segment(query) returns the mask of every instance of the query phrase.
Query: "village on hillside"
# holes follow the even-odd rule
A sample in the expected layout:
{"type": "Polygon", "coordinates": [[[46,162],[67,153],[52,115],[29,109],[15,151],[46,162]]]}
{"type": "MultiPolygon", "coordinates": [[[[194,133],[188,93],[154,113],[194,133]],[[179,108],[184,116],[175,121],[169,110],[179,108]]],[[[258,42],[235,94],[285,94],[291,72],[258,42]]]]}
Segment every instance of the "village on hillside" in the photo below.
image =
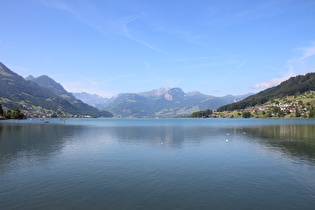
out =
{"type": "Polygon", "coordinates": [[[263,104],[250,107],[245,108],[247,109],[229,111],[219,112],[214,111],[210,110],[201,111],[193,113],[190,117],[205,118],[315,118],[315,107],[314,109],[315,102],[315,91],[308,91],[302,94],[296,94],[293,96],[288,96],[278,99],[274,99],[263,104]]]}

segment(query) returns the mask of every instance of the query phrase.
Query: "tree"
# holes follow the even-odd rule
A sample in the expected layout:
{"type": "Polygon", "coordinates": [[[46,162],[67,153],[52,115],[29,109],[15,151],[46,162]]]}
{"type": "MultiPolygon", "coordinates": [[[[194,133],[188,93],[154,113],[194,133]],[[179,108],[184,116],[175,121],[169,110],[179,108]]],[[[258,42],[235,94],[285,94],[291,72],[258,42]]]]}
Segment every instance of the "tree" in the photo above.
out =
{"type": "Polygon", "coordinates": [[[2,104],[0,104],[0,116],[3,116],[4,114],[3,107],[2,109],[2,104]]]}
{"type": "Polygon", "coordinates": [[[54,112],[51,116],[51,118],[57,118],[58,116],[56,112],[54,112]]]}
{"type": "Polygon", "coordinates": [[[189,117],[198,118],[208,118],[210,114],[211,116],[213,112],[213,111],[208,109],[208,110],[201,111],[195,112],[189,117]]]}
{"type": "Polygon", "coordinates": [[[280,110],[278,114],[279,117],[284,117],[285,115],[284,111],[280,110]]]}
{"type": "Polygon", "coordinates": [[[26,116],[21,112],[19,108],[15,108],[12,110],[8,110],[5,115],[5,118],[10,119],[26,119],[26,116]]]}
{"type": "Polygon", "coordinates": [[[21,112],[19,108],[15,108],[12,110],[11,117],[12,115],[12,119],[26,119],[26,116],[21,112]]]}
{"type": "Polygon", "coordinates": [[[8,110],[5,114],[5,118],[10,119],[11,119],[11,110],[8,110]]]}
{"type": "Polygon", "coordinates": [[[274,107],[273,109],[273,113],[277,114],[281,111],[280,107],[274,107]]]}
{"type": "Polygon", "coordinates": [[[301,115],[298,108],[296,108],[295,113],[295,117],[300,117],[301,115]]]}
{"type": "Polygon", "coordinates": [[[309,117],[310,118],[315,118],[315,108],[312,106],[310,110],[309,117]]]}
{"type": "Polygon", "coordinates": [[[243,112],[242,117],[245,118],[250,118],[251,117],[251,113],[249,112],[243,112]]]}

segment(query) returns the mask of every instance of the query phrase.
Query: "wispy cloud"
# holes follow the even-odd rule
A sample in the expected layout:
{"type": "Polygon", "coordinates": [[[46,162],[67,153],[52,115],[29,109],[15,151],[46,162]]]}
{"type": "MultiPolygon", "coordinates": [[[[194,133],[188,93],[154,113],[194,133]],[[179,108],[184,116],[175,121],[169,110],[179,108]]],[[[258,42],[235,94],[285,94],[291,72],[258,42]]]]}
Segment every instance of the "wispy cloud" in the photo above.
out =
{"type": "Polygon", "coordinates": [[[154,46],[139,38],[134,37],[130,31],[129,26],[132,22],[137,21],[137,20],[142,18],[144,16],[142,15],[133,15],[126,18],[122,18],[119,25],[120,25],[120,29],[122,33],[122,35],[129,39],[142,45],[150,49],[159,53],[170,55],[170,54],[154,46]]]}
{"type": "Polygon", "coordinates": [[[146,67],[147,68],[152,69],[152,66],[146,61],[143,62],[146,67]]]}
{"type": "Polygon", "coordinates": [[[286,67],[286,71],[285,76],[278,78],[274,78],[268,81],[256,84],[251,87],[251,88],[255,89],[264,88],[268,88],[277,85],[293,76],[295,76],[301,74],[305,74],[309,72],[314,72],[315,70],[315,42],[311,42],[311,44],[307,47],[299,48],[294,51],[300,52],[297,54],[299,55],[292,58],[287,61],[285,67],[286,67]]]}
{"type": "MultiPolygon", "coordinates": [[[[144,15],[143,13],[122,17],[118,17],[109,10],[105,12],[103,10],[102,12],[95,6],[91,3],[86,1],[80,1],[80,3],[75,2],[71,3],[71,4],[61,0],[50,0],[48,1],[42,1],[43,4],[65,12],[71,15],[75,20],[92,28],[107,37],[112,38],[116,35],[119,35],[159,53],[166,54],[170,55],[170,54],[149,43],[143,39],[137,37],[132,34],[130,25],[135,22],[143,19],[144,15]]],[[[141,22],[144,23],[144,21],[141,22]]]]}
{"type": "Polygon", "coordinates": [[[200,35],[197,35],[193,33],[187,29],[182,27],[181,28],[177,27],[171,27],[173,28],[163,26],[162,26],[155,27],[155,31],[164,33],[172,35],[174,35],[179,38],[188,42],[194,43],[198,41],[201,37],[200,35]]]}
{"type": "Polygon", "coordinates": [[[126,74],[125,75],[121,75],[111,78],[108,79],[103,81],[103,84],[106,84],[120,79],[125,78],[131,76],[126,74]]]}
{"type": "Polygon", "coordinates": [[[255,85],[251,87],[252,89],[267,88],[277,85],[286,80],[290,78],[290,76],[286,76],[281,78],[276,78],[269,80],[270,81],[260,83],[255,85]]]}
{"type": "Polygon", "coordinates": [[[249,4],[243,5],[242,10],[234,9],[239,7],[239,5],[243,3],[236,1],[231,1],[227,2],[218,2],[216,6],[206,12],[205,16],[207,17],[207,23],[205,24],[215,25],[219,28],[224,28],[242,24],[254,21],[261,19],[272,17],[282,14],[286,10],[285,3],[276,1],[256,1],[249,4]]]}
{"type": "Polygon", "coordinates": [[[298,47],[298,51],[301,51],[302,52],[302,56],[297,60],[302,60],[306,59],[315,55],[315,42],[311,42],[311,45],[307,47],[299,48],[298,47]]]}
{"type": "Polygon", "coordinates": [[[215,88],[211,91],[215,92],[219,92],[219,89],[217,89],[217,86],[222,83],[223,83],[223,81],[228,79],[232,77],[231,76],[245,64],[246,64],[246,62],[234,61],[236,65],[231,71],[226,74],[225,75],[225,76],[220,79],[216,80],[217,81],[213,84],[211,84],[213,85],[211,86],[215,88]]]}
{"type": "Polygon", "coordinates": [[[64,10],[65,11],[73,14],[77,14],[77,13],[73,7],[69,4],[63,1],[58,0],[54,0],[46,1],[48,0],[43,0],[41,1],[44,5],[53,7],[60,10],[64,10]]]}
{"type": "Polygon", "coordinates": [[[178,62],[191,61],[206,60],[214,59],[220,57],[218,56],[203,56],[199,57],[191,57],[181,58],[169,59],[161,62],[178,62]]]}
{"type": "Polygon", "coordinates": [[[70,15],[70,17],[74,19],[76,21],[88,26],[102,34],[106,36],[107,37],[111,37],[109,32],[108,29],[109,28],[111,24],[110,23],[109,18],[105,18],[94,5],[86,1],[75,2],[71,2],[71,4],[62,0],[41,0],[42,4],[48,7],[51,7],[64,12],[70,15]]]}

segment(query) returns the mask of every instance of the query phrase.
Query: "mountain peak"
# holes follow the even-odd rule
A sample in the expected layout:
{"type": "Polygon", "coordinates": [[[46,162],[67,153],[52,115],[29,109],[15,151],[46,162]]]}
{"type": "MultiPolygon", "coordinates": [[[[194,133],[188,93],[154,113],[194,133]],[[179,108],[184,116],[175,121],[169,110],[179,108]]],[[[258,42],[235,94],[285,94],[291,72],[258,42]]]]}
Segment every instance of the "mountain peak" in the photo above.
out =
{"type": "Polygon", "coordinates": [[[36,83],[41,86],[50,89],[54,89],[54,92],[58,92],[63,93],[61,92],[65,93],[66,91],[62,86],[62,85],[58,83],[54,80],[53,79],[46,75],[42,75],[42,76],[37,77],[31,80],[31,81],[36,83]]]}
{"type": "Polygon", "coordinates": [[[173,97],[182,97],[186,94],[185,93],[181,88],[165,88],[161,87],[163,88],[157,89],[150,91],[139,93],[137,94],[146,97],[161,97],[166,99],[167,100],[173,100],[173,97]]]}
{"type": "Polygon", "coordinates": [[[96,104],[100,104],[104,103],[110,99],[106,98],[100,96],[96,94],[92,94],[84,92],[78,92],[76,93],[71,93],[74,97],[84,102],[85,103],[87,103],[95,106],[96,104]]]}
{"type": "Polygon", "coordinates": [[[19,75],[12,71],[6,66],[2,63],[0,61],[0,78],[4,77],[8,78],[9,76],[12,80],[12,77],[14,77],[19,80],[24,80],[24,78],[23,78],[19,75]]]}
{"type": "Polygon", "coordinates": [[[35,79],[36,78],[31,75],[29,75],[29,76],[24,79],[28,81],[35,79]]]}
{"type": "Polygon", "coordinates": [[[185,92],[180,88],[172,88],[170,89],[165,93],[164,98],[169,101],[171,101],[175,99],[183,98],[185,96],[185,92]]]}
{"type": "Polygon", "coordinates": [[[198,91],[192,91],[194,92],[190,92],[186,93],[186,96],[195,97],[214,97],[212,96],[206,95],[198,91]]]}
{"type": "Polygon", "coordinates": [[[169,90],[171,89],[169,88],[162,88],[158,89],[154,91],[155,93],[155,95],[159,96],[163,95],[169,90]]]}

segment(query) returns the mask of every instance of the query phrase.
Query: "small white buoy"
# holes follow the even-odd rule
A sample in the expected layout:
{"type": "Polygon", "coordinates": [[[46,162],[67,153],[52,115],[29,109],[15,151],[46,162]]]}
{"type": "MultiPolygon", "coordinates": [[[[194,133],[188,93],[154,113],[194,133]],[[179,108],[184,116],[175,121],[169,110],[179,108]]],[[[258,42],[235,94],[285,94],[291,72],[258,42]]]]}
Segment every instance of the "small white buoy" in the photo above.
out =
{"type": "Polygon", "coordinates": [[[226,139],[226,142],[228,142],[228,139],[226,139]]]}

